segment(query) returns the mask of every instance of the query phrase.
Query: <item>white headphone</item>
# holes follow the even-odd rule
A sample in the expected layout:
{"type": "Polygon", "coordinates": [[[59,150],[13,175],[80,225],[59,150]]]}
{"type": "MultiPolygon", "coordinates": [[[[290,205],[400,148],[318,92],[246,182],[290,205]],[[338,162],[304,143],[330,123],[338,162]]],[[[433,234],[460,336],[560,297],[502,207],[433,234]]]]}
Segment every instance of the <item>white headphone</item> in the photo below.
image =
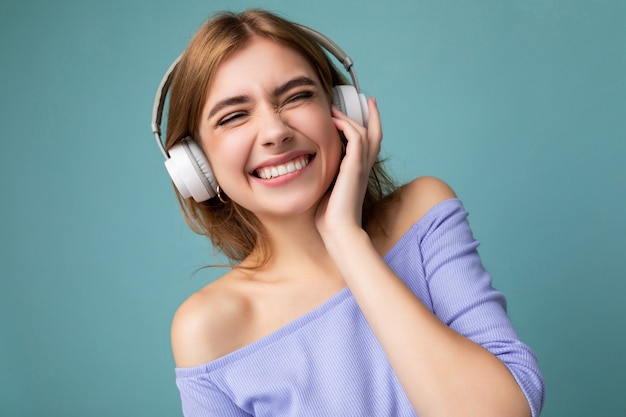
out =
{"type": "MultiPolygon", "coordinates": [[[[175,186],[183,198],[192,198],[197,202],[202,202],[217,196],[217,189],[218,185],[208,161],[200,145],[191,137],[183,138],[170,149],[169,153],[165,150],[161,137],[161,122],[166,98],[172,79],[172,75],[181,57],[179,56],[171,65],[163,77],[157,91],[154,101],[151,127],[159,147],[165,158],[165,166],[175,186]]],[[[297,25],[313,38],[339,61],[350,75],[353,85],[338,85],[333,87],[333,104],[343,112],[363,126],[367,126],[368,110],[365,96],[360,91],[352,61],[342,49],[331,40],[320,33],[305,26],[297,25]]]]}

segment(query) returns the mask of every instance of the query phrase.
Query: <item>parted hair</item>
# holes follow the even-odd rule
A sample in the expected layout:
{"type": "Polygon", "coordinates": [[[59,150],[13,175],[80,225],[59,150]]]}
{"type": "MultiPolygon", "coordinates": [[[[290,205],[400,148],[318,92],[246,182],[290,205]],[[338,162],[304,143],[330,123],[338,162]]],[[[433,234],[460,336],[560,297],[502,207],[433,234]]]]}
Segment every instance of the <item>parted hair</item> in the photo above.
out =
{"type": "MultiPolygon", "coordinates": [[[[208,19],[195,34],[183,54],[173,73],[167,120],[166,145],[167,151],[184,137],[198,138],[201,113],[208,94],[208,89],[220,64],[247,45],[253,37],[263,37],[287,46],[301,54],[315,70],[323,89],[330,101],[333,85],[346,84],[346,80],[332,63],[320,45],[304,31],[291,22],[264,10],[252,9],[241,13],[223,12],[208,19]]],[[[199,203],[191,198],[186,199],[177,194],[185,219],[194,232],[208,237],[215,248],[222,252],[232,264],[238,264],[254,251],[258,266],[265,264],[271,257],[270,245],[262,224],[253,213],[233,201],[223,202],[217,197],[199,203]]],[[[363,226],[374,220],[381,207],[388,201],[395,188],[393,181],[384,170],[381,161],[377,160],[371,172],[363,206],[363,226]]]]}

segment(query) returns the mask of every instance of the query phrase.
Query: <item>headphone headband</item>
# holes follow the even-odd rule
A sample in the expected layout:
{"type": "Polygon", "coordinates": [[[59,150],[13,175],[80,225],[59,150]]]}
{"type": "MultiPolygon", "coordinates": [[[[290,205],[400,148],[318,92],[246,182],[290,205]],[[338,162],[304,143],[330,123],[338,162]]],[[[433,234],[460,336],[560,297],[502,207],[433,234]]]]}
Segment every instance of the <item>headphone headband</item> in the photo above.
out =
{"type": "Polygon", "coordinates": [[[157,90],[153,105],[152,116],[152,121],[151,125],[152,131],[155,136],[158,146],[166,159],[168,156],[161,139],[161,129],[160,129],[163,111],[165,104],[165,99],[168,91],[171,84],[173,72],[180,61],[182,55],[179,55],[170,66],[162,78],[157,90]]]}

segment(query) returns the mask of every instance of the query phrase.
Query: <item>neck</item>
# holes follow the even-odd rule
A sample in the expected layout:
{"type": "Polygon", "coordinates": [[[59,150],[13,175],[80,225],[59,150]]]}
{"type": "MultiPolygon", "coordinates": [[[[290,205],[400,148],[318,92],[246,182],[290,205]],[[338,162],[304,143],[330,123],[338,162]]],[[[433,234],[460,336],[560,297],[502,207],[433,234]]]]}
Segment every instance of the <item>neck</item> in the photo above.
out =
{"type": "MultiPolygon", "coordinates": [[[[259,272],[268,272],[267,276],[280,278],[289,277],[293,279],[304,278],[311,275],[336,278],[338,274],[336,267],[327,250],[315,224],[315,211],[297,216],[290,217],[264,218],[260,219],[265,229],[268,238],[271,257],[267,265],[263,266],[259,272]]],[[[254,253],[241,265],[245,265],[249,261],[251,265],[256,257],[254,253]]]]}

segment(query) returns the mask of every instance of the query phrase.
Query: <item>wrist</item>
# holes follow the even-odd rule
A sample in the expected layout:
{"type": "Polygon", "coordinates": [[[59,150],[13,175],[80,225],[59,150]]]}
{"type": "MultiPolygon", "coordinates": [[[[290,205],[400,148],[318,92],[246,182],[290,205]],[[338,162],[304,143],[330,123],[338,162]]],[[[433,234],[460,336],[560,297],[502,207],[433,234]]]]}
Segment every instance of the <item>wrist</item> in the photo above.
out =
{"type": "Polygon", "coordinates": [[[359,227],[352,228],[334,228],[332,232],[323,238],[326,247],[330,255],[339,263],[344,260],[351,259],[354,255],[358,256],[362,256],[367,252],[370,247],[373,252],[375,250],[366,231],[359,227]]]}

